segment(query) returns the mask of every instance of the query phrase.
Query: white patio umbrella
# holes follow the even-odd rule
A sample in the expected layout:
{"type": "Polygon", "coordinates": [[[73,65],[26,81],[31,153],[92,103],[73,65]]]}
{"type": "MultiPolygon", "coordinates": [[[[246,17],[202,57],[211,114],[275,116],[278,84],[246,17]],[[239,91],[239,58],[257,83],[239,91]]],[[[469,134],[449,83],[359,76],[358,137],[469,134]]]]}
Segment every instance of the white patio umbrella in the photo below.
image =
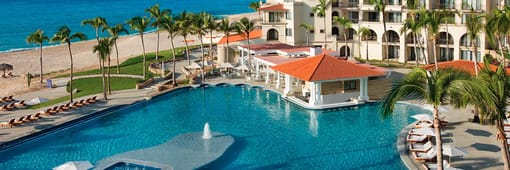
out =
{"type": "Polygon", "coordinates": [[[413,133],[425,135],[430,136],[436,136],[435,132],[433,128],[416,128],[418,129],[413,129],[413,133]]]}
{"type": "Polygon", "coordinates": [[[202,69],[202,68],[199,64],[195,63],[191,63],[193,64],[186,66],[186,68],[191,69],[202,69]]]}
{"type": "Polygon", "coordinates": [[[451,157],[461,157],[465,155],[467,155],[468,151],[463,148],[453,146],[453,147],[450,145],[443,145],[443,154],[449,156],[450,161],[451,163],[451,157]]]}
{"type": "Polygon", "coordinates": [[[234,68],[234,66],[232,64],[228,63],[221,63],[219,67],[220,68],[234,68]]]}
{"type": "Polygon", "coordinates": [[[240,70],[249,70],[249,68],[245,65],[241,65],[236,67],[233,69],[240,70]]]}
{"type": "Polygon", "coordinates": [[[67,162],[58,166],[53,168],[53,170],[87,170],[94,167],[89,161],[70,161],[72,162],[67,162]]]}
{"type": "Polygon", "coordinates": [[[433,120],[433,117],[429,114],[419,114],[411,116],[413,118],[420,121],[425,120],[433,120]]]}
{"type": "Polygon", "coordinates": [[[49,99],[38,97],[37,97],[25,103],[28,105],[35,105],[41,103],[49,101],[47,100],[49,99]]]}

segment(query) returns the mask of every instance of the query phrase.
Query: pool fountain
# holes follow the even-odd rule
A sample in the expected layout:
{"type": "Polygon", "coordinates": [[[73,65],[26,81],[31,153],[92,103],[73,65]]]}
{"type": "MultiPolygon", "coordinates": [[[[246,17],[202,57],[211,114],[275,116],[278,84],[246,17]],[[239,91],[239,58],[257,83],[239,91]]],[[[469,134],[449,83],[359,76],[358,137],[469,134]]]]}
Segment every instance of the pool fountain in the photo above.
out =
{"type": "Polygon", "coordinates": [[[203,134],[202,138],[204,139],[208,139],[212,138],[212,136],[210,128],[208,123],[206,122],[204,126],[203,133],[203,134]]]}

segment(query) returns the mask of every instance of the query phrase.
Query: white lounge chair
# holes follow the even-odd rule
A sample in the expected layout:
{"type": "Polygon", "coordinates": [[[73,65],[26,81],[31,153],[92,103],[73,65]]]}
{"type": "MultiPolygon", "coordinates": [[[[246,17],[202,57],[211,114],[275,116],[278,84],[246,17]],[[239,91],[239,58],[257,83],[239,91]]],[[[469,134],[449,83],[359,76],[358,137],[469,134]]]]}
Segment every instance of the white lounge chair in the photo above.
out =
{"type": "Polygon", "coordinates": [[[408,134],[407,137],[406,141],[407,140],[409,142],[423,142],[426,138],[427,140],[427,136],[425,135],[420,135],[408,134]]]}
{"type": "Polygon", "coordinates": [[[421,161],[429,161],[434,159],[435,157],[436,159],[437,154],[435,149],[433,148],[430,149],[430,150],[424,153],[422,152],[412,152],[412,154],[416,160],[421,161]]]}
{"type": "Polygon", "coordinates": [[[426,152],[432,148],[433,146],[431,142],[432,141],[428,141],[424,144],[410,144],[410,151],[415,152],[426,152]]]}
{"type": "MultiPolygon", "coordinates": [[[[436,170],[438,166],[437,165],[436,163],[426,162],[422,164],[424,168],[424,169],[429,170],[436,170]]],[[[443,160],[443,169],[446,170],[461,170],[463,169],[451,167],[449,163],[445,160],[443,160]]]]}
{"type": "Polygon", "coordinates": [[[424,121],[419,121],[419,122],[415,124],[415,127],[419,128],[426,127],[433,127],[433,123],[432,122],[424,121]]]}

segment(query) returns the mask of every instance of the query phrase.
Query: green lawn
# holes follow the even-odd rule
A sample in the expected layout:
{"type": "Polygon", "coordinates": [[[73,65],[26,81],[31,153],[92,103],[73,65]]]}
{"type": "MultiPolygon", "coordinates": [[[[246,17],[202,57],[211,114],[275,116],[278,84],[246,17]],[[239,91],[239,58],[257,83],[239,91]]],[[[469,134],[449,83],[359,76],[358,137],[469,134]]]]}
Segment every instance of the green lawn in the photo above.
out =
{"type": "MultiPolygon", "coordinates": [[[[102,96],[103,89],[102,86],[102,82],[101,77],[97,77],[93,78],[86,78],[73,80],[73,88],[78,89],[78,93],[75,93],[73,97],[76,98],[95,94],[99,97],[102,96]]],[[[135,88],[135,85],[142,79],[127,78],[123,78],[111,77],[111,85],[112,91],[120,90],[131,89],[135,88]]],[[[58,98],[37,105],[29,106],[28,109],[36,109],[40,108],[54,105],[58,103],[65,102],[69,100],[69,96],[66,96],[58,98]]]]}
{"type": "MultiPolygon", "coordinates": [[[[139,56],[131,58],[127,60],[120,64],[120,73],[123,74],[138,75],[142,75],[143,55],[139,55],[139,56]]],[[[172,59],[171,50],[166,50],[161,52],[160,50],[158,60],[155,60],[155,52],[146,54],[147,65],[148,64],[156,62],[160,63],[162,61],[171,61],[172,59]]],[[[74,76],[90,75],[94,75],[101,74],[101,69],[96,69],[80,72],[74,73],[74,76]]],[[[184,47],[176,48],[176,59],[184,58],[184,47]]],[[[110,69],[111,74],[116,74],[116,66],[111,66],[110,69]]],[[[147,73],[146,77],[149,78],[156,76],[148,71],[148,66],[147,68],[147,73]]],[[[69,73],[64,75],[58,76],[55,78],[69,77],[69,73]]],[[[191,46],[188,48],[193,48],[197,46],[191,46]]],[[[115,56],[110,56],[113,57],[115,56]]],[[[114,64],[116,63],[111,63],[114,64]]]]}

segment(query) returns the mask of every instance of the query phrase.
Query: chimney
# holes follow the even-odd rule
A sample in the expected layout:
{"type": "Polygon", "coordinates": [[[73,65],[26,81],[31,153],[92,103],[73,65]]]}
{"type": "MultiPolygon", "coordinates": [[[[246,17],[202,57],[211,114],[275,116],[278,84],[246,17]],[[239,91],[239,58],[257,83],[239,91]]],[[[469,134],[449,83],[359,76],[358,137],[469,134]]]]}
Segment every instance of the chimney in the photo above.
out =
{"type": "Polygon", "coordinates": [[[318,55],[322,53],[322,48],[320,47],[310,47],[310,51],[309,53],[310,57],[318,55]]]}

